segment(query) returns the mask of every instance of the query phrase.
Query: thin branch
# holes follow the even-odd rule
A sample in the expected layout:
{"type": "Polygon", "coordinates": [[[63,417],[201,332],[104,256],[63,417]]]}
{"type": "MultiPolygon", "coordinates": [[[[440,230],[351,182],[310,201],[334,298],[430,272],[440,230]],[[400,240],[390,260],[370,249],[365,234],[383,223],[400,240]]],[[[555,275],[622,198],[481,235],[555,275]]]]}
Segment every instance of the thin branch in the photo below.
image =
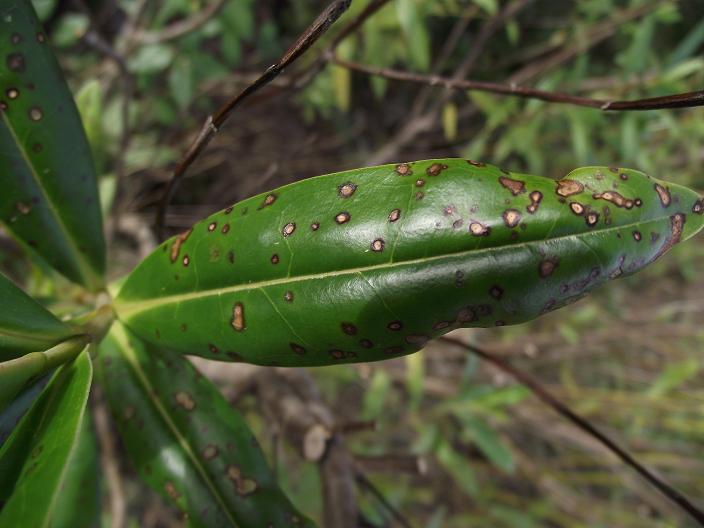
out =
{"type": "Polygon", "coordinates": [[[352,0],[336,0],[329,5],[301,35],[285,53],[277,63],[271,66],[254,82],[245,88],[242,92],[225,103],[214,115],[208,116],[196,138],[178,164],[168,184],[157,212],[156,223],[159,238],[162,239],[165,213],[179,183],[186,171],[212,139],[220,127],[224,124],[235,108],[250,96],[269,83],[305,53],[342,15],[349,7],[352,0]]]}
{"type": "Polygon", "coordinates": [[[487,361],[525,386],[540,400],[583,431],[594,438],[647,481],[666,497],[697,522],[700,526],[704,526],[704,512],[697,507],[686,497],[640,463],[630,454],[613,440],[594,426],[590,422],[578,415],[548,391],[536,380],[524,372],[514,367],[508,362],[483,349],[451,337],[443,337],[439,339],[465,349],[487,361]]]}
{"type": "Polygon", "coordinates": [[[201,27],[220,11],[226,0],[215,0],[202,10],[193,16],[174,23],[160,30],[152,31],[137,31],[133,37],[136,42],[140,44],[153,44],[160,43],[176,39],[191,33],[201,27]]]}
{"type": "Polygon", "coordinates": [[[405,528],[411,528],[410,522],[396,509],[394,505],[389,502],[381,491],[369,480],[361,469],[357,468],[356,474],[356,478],[360,486],[364,488],[372,494],[375,498],[383,507],[399,524],[405,528]]]}
{"type": "Polygon", "coordinates": [[[481,81],[456,79],[432,75],[417,74],[393,69],[370,66],[340,59],[334,56],[330,56],[330,61],[347,69],[388,79],[443,87],[447,89],[487,92],[491,93],[545,101],[555,103],[595,108],[604,111],[640,111],[673,108],[686,108],[704,106],[704,91],[698,91],[644,99],[613,101],[586,97],[557,92],[553,92],[510,84],[504,84],[481,81]]]}

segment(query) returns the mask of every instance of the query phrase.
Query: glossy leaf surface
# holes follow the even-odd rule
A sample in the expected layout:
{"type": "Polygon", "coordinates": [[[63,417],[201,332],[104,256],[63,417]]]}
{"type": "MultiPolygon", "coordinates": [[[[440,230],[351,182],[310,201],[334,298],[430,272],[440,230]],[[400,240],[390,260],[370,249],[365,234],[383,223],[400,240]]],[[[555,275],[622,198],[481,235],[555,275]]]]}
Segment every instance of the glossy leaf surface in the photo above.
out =
{"type": "Polygon", "coordinates": [[[507,172],[490,165],[456,158],[359,169],[305,180],[241,202],[196,224],[193,229],[164,243],[131,274],[117,298],[118,316],[145,340],[182,353],[261,364],[295,366],[380,360],[419,350],[429,340],[458,327],[482,327],[520,323],[575,301],[609,279],[634,273],[701,229],[703,204],[696,192],[624,168],[590,167],[575,170],[560,180],[507,172]]]}
{"type": "Polygon", "coordinates": [[[78,505],[63,503],[61,493],[62,487],[65,483],[70,460],[77,447],[92,377],[92,367],[88,354],[84,351],[73,361],[61,367],[0,450],[0,502],[5,503],[0,513],[0,527],[30,526],[35,527],[54,526],[53,521],[59,508],[74,507],[78,505]]]}
{"type": "Polygon", "coordinates": [[[257,442],[242,418],[228,403],[212,383],[200,375],[185,358],[167,356],[157,350],[148,350],[145,344],[117,322],[101,346],[99,374],[125,446],[141,475],[153,488],[187,514],[192,526],[227,526],[258,527],[313,526],[297,512],[275,483],[257,442]]]}
{"type": "Polygon", "coordinates": [[[45,350],[75,334],[72,329],[60,321],[46,309],[26,294],[0,273],[0,362],[18,357],[28,352],[45,350]]]}
{"type": "Polygon", "coordinates": [[[14,235],[67,277],[92,289],[100,289],[105,265],[105,250],[96,181],[90,150],[76,107],[45,35],[28,0],[4,0],[0,5],[0,158],[0,219],[14,235]]]}

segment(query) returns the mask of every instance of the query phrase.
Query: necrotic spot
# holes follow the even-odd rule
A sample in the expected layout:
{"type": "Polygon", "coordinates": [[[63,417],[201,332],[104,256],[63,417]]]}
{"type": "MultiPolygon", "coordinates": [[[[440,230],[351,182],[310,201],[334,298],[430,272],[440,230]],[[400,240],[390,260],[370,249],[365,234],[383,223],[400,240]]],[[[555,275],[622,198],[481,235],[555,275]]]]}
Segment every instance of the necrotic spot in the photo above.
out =
{"type": "Polygon", "coordinates": [[[317,231],[320,227],[320,223],[316,222],[315,222],[311,224],[311,230],[313,231],[317,231]]]}
{"type": "Polygon", "coordinates": [[[357,188],[356,184],[349,182],[338,187],[338,191],[339,195],[343,198],[348,198],[353,195],[357,188]]]}
{"type": "Polygon", "coordinates": [[[7,97],[12,100],[17,98],[19,95],[19,91],[15,88],[7,88],[6,93],[7,97]]]}
{"type": "Polygon", "coordinates": [[[429,167],[427,168],[426,173],[430,176],[437,176],[444,170],[448,168],[448,166],[444,164],[438,163],[434,163],[429,167]]]}
{"type": "Polygon", "coordinates": [[[306,353],[306,349],[300,345],[292,342],[288,344],[293,351],[293,352],[299,355],[303,355],[306,353]]]}
{"type": "Polygon", "coordinates": [[[370,247],[372,251],[377,252],[382,252],[384,249],[385,243],[383,239],[376,239],[371,243],[370,247]]]}
{"type": "Polygon", "coordinates": [[[190,262],[190,259],[188,255],[184,255],[183,260],[182,258],[182,263],[184,267],[188,267],[190,262]]]}
{"type": "Polygon", "coordinates": [[[521,215],[520,212],[514,209],[507,209],[503,214],[503,218],[504,222],[507,227],[512,228],[516,227],[519,223],[521,219],[521,215]]]}
{"type": "Polygon", "coordinates": [[[416,187],[423,187],[425,183],[425,180],[421,179],[417,179],[415,183],[416,187]]]}
{"type": "Polygon", "coordinates": [[[282,231],[283,237],[287,237],[293,234],[296,228],[296,227],[295,223],[291,222],[290,222],[283,227],[282,231]]]}
{"type": "Polygon", "coordinates": [[[347,212],[339,212],[334,218],[334,219],[337,224],[342,224],[347,223],[350,219],[350,214],[347,212]]]}
{"type": "Polygon", "coordinates": [[[474,236],[488,236],[490,233],[490,227],[484,225],[478,222],[471,222],[469,226],[469,232],[474,236]]]}
{"type": "Polygon", "coordinates": [[[25,60],[23,55],[19,53],[12,53],[7,56],[6,63],[8,68],[12,71],[18,73],[23,73],[26,67],[25,60]]]}
{"type": "Polygon", "coordinates": [[[398,175],[403,176],[411,175],[412,171],[410,165],[406,163],[403,163],[396,166],[395,171],[398,175]]]}
{"type": "Polygon", "coordinates": [[[43,111],[38,107],[33,107],[29,109],[28,114],[30,119],[35,122],[40,121],[43,117],[43,111]]]}
{"type": "Polygon", "coordinates": [[[342,322],[341,324],[341,328],[344,333],[348,335],[356,335],[357,333],[357,328],[354,324],[347,322],[342,322]]]}
{"type": "Polygon", "coordinates": [[[368,339],[363,339],[359,341],[360,346],[367,349],[370,349],[374,346],[372,341],[368,339]]]}
{"type": "Polygon", "coordinates": [[[286,291],[284,295],[284,300],[287,302],[293,302],[294,298],[294,296],[293,292],[289,291],[286,291]]]}
{"type": "Polygon", "coordinates": [[[223,234],[227,234],[229,232],[230,228],[230,224],[226,223],[226,225],[225,223],[221,229],[221,233],[223,234]]]}
{"type": "Polygon", "coordinates": [[[635,231],[634,230],[633,235],[634,240],[640,242],[642,238],[642,236],[640,232],[639,231],[635,231]]]}
{"type": "Polygon", "coordinates": [[[270,259],[271,263],[275,265],[279,263],[280,261],[278,254],[273,254],[270,259]]]}
{"type": "Polygon", "coordinates": [[[213,222],[209,224],[207,230],[208,228],[208,232],[213,232],[217,227],[217,223],[215,222],[213,222]]]}
{"type": "Polygon", "coordinates": [[[237,332],[245,330],[245,324],[244,307],[242,303],[238,302],[233,305],[233,315],[231,325],[237,332]]]}
{"type": "Polygon", "coordinates": [[[401,213],[400,209],[396,209],[392,210],[388,217],[389,222],[396,222],[400,217],[401,213]]]}
{"type": "Polygon", "coordinates": [[[398,331],[402,329],[404,324],[400,321],[396,320],[389,323],[387,326],[388,329],[394,331],[398,331]]]}

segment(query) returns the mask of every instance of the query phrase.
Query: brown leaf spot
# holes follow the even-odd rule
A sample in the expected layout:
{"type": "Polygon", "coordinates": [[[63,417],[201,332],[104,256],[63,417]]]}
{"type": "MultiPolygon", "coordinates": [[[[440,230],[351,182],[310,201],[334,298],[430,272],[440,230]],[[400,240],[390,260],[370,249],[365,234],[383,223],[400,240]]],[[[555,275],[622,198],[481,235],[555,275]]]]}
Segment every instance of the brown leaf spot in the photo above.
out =
{"type": "Polygon", "coordinates": [[[422,335],[408,335],[403,339],[410,345],[420,348],[424,347],[430,339],[428,336],[422,335]]]}
{"type": "Polygon", "coordinates": [[[671,202],[671,195],[669,189],[661,185],[656,183],[654,184],[654,188],[659,197],[661,203],[663,207],[668,207],[671,202]]]}
{"type": "Polygon", "coordinates": [[[500,286],[496,285],[494,285],[489,291],[490,296],[497,300],[501,299],[504,293],[504,291],[500,286]]]}
{"type": "Polygon", "coordinates": [[[633,200],[628,199],[623,196],[619,193],[615,191],[607,191],[599,193],[594,193],[593,196],[594,199],[602,199],[610,202],[619,207],[630,209],[633,207],[633,200]]]}
{"type": "Polygon", "coordinates": [[[28,112],[29,118],[33,121],[37,122],[41,120],[43,117],[43,112],[41,108],[37,107],[31,107],[28,112]]]}
{"type": "Polygon", "coordinates": [[[183,391],[179,391],[174,395],[174,399],[178,405],[187,411],[191,411],[197,406],[191,395],[187,392],[183,391]]]}
{"type": "Polygon", "coordinates": [[[169,481],[165,483],[164,488],[169,497],[173,500],[176,501],[181,497],[181,495],[176,489],[173,483],[169,481]]]}
{"type": "Polygon", "coordinates": [[[396,320],[389,323],[387,326],[388,329],[394,331],[398,331],[402,329],[404,324],[400,321],[396,320]]]}
{"type": "Polygon", "coordinates": [[[651,262],[660,257],[680,241],[686,219],[686,215],[679,213],[670,217],[670,235],[659,250],[656,255],[652,258],[651,262]]]}
{"type": "Polygon", "coordinates": [[[171,246],[170,257],[172,263],[175,263],[178,259],[180,251],[182,245],[188,238],[192,232],[192,229],[190,229],[176,236],[173,241],[171,246]]]}
{"type": "Polygon", "coordinates": [[[576,202],[570,202],[569,206],[571,210],[574,214],[579,216],[583,215],[585,211],[585,207],[581,204],[576,202]]]}
{"type": "Polygon", "coordinates": [[[367,349],[370,349],[374,346],[372,341],[368,339],[363,339],[359,341],[360,346],[367,349]]]}
{"type": "Polygon", "coordinates": [[[417,187],[423,187],[425,184],[425,180],[421,179],[417,179],[419,180],[416,180],[415,185],[417,187]]]}
{"type": "Polygon", "coordinates": [[[356,335],[358,331],[357,327],[353,324],[348,322],[342,322],[341,324],[341,328],[344,333],[351,336],[356,335]]]}
{"type": "Polygon", "coordinates": [[[224,210],[224,214],[227,215],[231,214],[234,208],[232,205],[224,210]]]}
{"type": "Polygon", "coordinates": [[[11,43],[14,45],[15,45],[19,44],[22,40],[22,36],[18,33],[13,33],[10,38],[11,43]]]}
{"type": "Polygon", "coordinates": [[[486,163],[478,161],[472,160],[465,160],[471,165],[480,168],[486,167],[486,163]]]}
{"type": "Polygon", "coordinates": [[[25,215],[29,214],[31,211],[31,205],[27,204],[23,202],[18,202],[14,205],[16,209],[20,214],[25,215]]]}
{"type": "Polygon", "coordinates": [[[588,227],[594,227],[598,222],[599,218],[599,214],[594,211],[590,211],[586,214],[585,221],[588,227]]]}
{"type": "Polygon", "coordinates": [[[439,321],[433,325],[433,329],[436,330],[441,330],[447,328],[451,325],[451,323],[447,321],[439,321]]]}
{"type": "Polygon", "coordinates": [[[392,346],[384,349],[384,353],[390,355],[396,355],[404,353],[404,348],[401,346],[392,346]]]}
{"type": "Polygon", "coordinates": [[[426,169],[426,174],[432,177],[438,176],[442,171],[448,168],[448,166],[444,164],[438,163],[433,163],[431,166],[426,169]]]}
{"type": "Polygon", "coordinates": [[[633,233],[633,237],[635,241],[640,242],[642,238],[642,236],[640,232],[638,231],[634,231],[633,233]]]}
{"type": "Polygon", "coordinates": [[[499,176],[499,182],[503,187],[507,189],[515,196],[526,192],[525,182],[513,179],[506,176],[499,176]]]}
{"type": "Polygon", "coordinates": [[[9,99],[13,100],[19,97],[19,92],[20,91],[15,88],[9,88],[6,90],[6,94],[9,99]]]}
{"type": "Polygon", "coordinates": [[[8,68],[12,71],[18,73],[22,73],[26,70],[26,65],[25,60],[23,55],[19,53],[12,53],[7,56],[6,63],[8,68]]]}
{"type": "Polygon", "coordinates": [[[704,213],[704,199],[702,199],[695,201],[692,208],[692,212],[695,214],[699,214],[700,215],[704,213]]]}
{"type": "Polygon", "coordinates": [[[272,205],[277,199],[277,195],[273,193],[269,193],[264,199],[258,208],[260,210],[264,208],[272,205]]]}
{"type": "Polygon", "coordinates": [[[370,245],[371,250],[375,252],[382,252],[384,249],[385,243],[383,239],[375,239],[370,245]]]}
{"type": "Polygon", "coordinates": [[[338,187],[338,193],[340,197],[344,198],[348,198],[353,195],[357,188],[356,184],[350,182],[343,184],[338,187]]]}
{"type": "Polygon", "coordinates": [[[244,307],[242,303],[238,302],[233,305],[233,316],[231,321],[231,325],[235,330],[239,332],[245,330],[245,324],[244,307]]]}
{"type": "Polygon", "coordinates": [[[217,227],[217,222],[213,222],[209,224],[207,228],[208,232],[213,232],[217,227]]]}
{"type": "Polygon", "coordinates": [[[182,264],[184,267],[188,267],[190,263],[190,259],[189,255],[185,254],[182,260],[182,264]]]}
{"type": "Polygon", "coordinates": [[[403,164],[398,164],[395,169],[396,173],[401,176],[405,176],[412,175],[412,170],[409,164],[405,163],[401,163],[403,164]]]}
{"type": "Polygon", "coordinates": [[[507,227],[512,228],[516,227],[520,223],[521,217],[520,212],[515,209],[508,209],[504,211],[502,216],[505,224],[507,227]]]}
{"type": "Polygon", "coordinates": [[[287,302],[293,302],[294,298],[294,296],[293,292],[289,291],[286,291],[284,295],[284,300],[287,302]]]}
{"type": "Polygon", "coordinates": [[[338,360],[344,359],[345,355],[345,352],[341,350],[337,349],[333,349],[328,352],[333,359],[338,360]]]}
{"type": "Polygon", "coordinates": [[[539,274],[541,278],[546,278],[550,276],[559,265],[559,260],[556,257],[550,258],[544,260],[540,262],[539,267],[539,274]]]}
{"type": "Polygon", "coordinates": [[[557,188],[556,193],[561,196],[566,197],[577,194],[583,192],[584,188],[583,184],[574,180],[570,180],[564,179],[556,182],[557,184],[557,188]]]}
{"type": "Polygon", "coordinates": [[[223,234],[227,234],[230,230],[230,225],[229,223],[225,223],[221,229],[221,233],[223,234]]]}
{"type": "Polygon", "coordinates": [[[393,210],[392,210],[388,217],[389,222],[395,222],[400,219],[401,214],[401,210],[399,209],[395,209],[393,210]]]}
{"type": "Polygon", "coordinates": [[[270,259],[271,263],[275,265],[279,263],[280,261],[278,254],[273,254],[270,259]]]}
{"type": "Polygon", "coordinates": [[[213,354],[219,354],[220,352],[220,351],[217,346],[216,346],[213,344],[208,344],[209,351],[213,354]]]}
{"type": "Polygon", "coordinates": [[[302,346],[298,344],[291,342],[289,345],[293,352],[299,355],[303,355],[306,354],[306,349],[302,346]]]}
{"type": "Polygon", "coordinates": [[[347,223],[350,219],[351,218],[349,213],[347,212],[339,212],[334,218],[335,222],[340,225],[347,223]]]}
{"type": "Polygon", "coordinates": [[[208,444],[204,449],[202,453],[203,459],[207,460],[211,460],[218,456],[219,452],[219,447],[213,444],[208,444]]]}
{"type": "Polygon", "coordinates": [[[234,264],[235,260],[235,255],[234,251],[229,251],[227,257],[228,257],[228,261],[232,264],[234,264]]]}
{"type": "Polygon", "coordinates": [[[316,222],[315,222],[311,224],[311,230],[313,231],[317,231],[320,227],[320,223],[316,222]]]}
{"type": "Polygon", "coordinates": [[[417,193],[416,191],[415,198],[418,202],[419,201],[423,199],[425,195],[424,192],[420,191],[418,191],[417,193]]]}
{"type": "Polygon", "coordinates": [[[226,469],[226,475],[228,479],[232,481],[238,494],[242,496],[246,496],[251,494],[257,490],[258,486],[256,481],[243,475],[240,468],[234,465],[228,465],[226,469]]]}
{"type": "Polygon", "coordinates": [[[469,226],[469,232],[474,236],[488,236],[491,230],[489,226],[485,226],[485,225],[479,222],[471,222],[469,226]]]}
{"type": "Polygon", "coordinates": [[[283,237],[287,237],[291,236],[294,232],[296,228],[296,224],[292,222],[288,222],[283,228],[282,231],[283,237]]]}

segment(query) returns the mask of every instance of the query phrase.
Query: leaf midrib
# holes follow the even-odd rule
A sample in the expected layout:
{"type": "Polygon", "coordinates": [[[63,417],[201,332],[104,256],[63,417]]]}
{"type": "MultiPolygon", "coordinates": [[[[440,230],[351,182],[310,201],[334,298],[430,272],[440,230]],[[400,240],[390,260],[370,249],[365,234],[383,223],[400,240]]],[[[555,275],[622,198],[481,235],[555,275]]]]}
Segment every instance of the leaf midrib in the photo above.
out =
{"type": "Polygon", "coordinates": [[[182,434],[169,415],[161,401],[155,396],[156,390],[140,366],[139,362],[135,356],[124,329],[118,324],[114,324],[112,333],[119,345],[123,356],[132,369],[148,398],[153,404],[157,411],[188,457],[212,494],[233,526],[239,526],[231,515],[228,507],[218,490],[198,459],[187,440],[182,434]]]}
{"type": "Polygon", "coordinates": [[[353,274],[379,270],[385,270],[403,266],[432,262],[469,255],[476,255],[492,251],[496,252],[528,247],[542,243],[600,234],[647,225],[669,219],[670,215],[644,221],[640,221],[596,230],[570,234],[557,237],[532,240],[515,244],[495,246],[479,249],[473,249],[433,256],[379,264],[326,272],[316,273],[263,281],[246,283],[225,287],[167,296],[149,300],[121,302],[119,294],[114,304],[118,317],[123,320],[142,312],[152,310],[168,304],[177,303],[218,295],[278,285],[353,274]]]}
{"type": "Polygon", "coordinates": [[[89,285],[93,286],[97,276],[89,263],[80,251],[76,243],[51,199],[49,194],[30,159],[27,154],[25,146],[20,142],[10,121],[5,112],[0,112],[3,121],[13,139],[16,146],[29,170],[31,175],[47,204],[47,208],[55,219],[56,223],[63,235],[63,237],[68,243],[74,256],[80,272],[83,278],[88,281],[89,285]]]}

